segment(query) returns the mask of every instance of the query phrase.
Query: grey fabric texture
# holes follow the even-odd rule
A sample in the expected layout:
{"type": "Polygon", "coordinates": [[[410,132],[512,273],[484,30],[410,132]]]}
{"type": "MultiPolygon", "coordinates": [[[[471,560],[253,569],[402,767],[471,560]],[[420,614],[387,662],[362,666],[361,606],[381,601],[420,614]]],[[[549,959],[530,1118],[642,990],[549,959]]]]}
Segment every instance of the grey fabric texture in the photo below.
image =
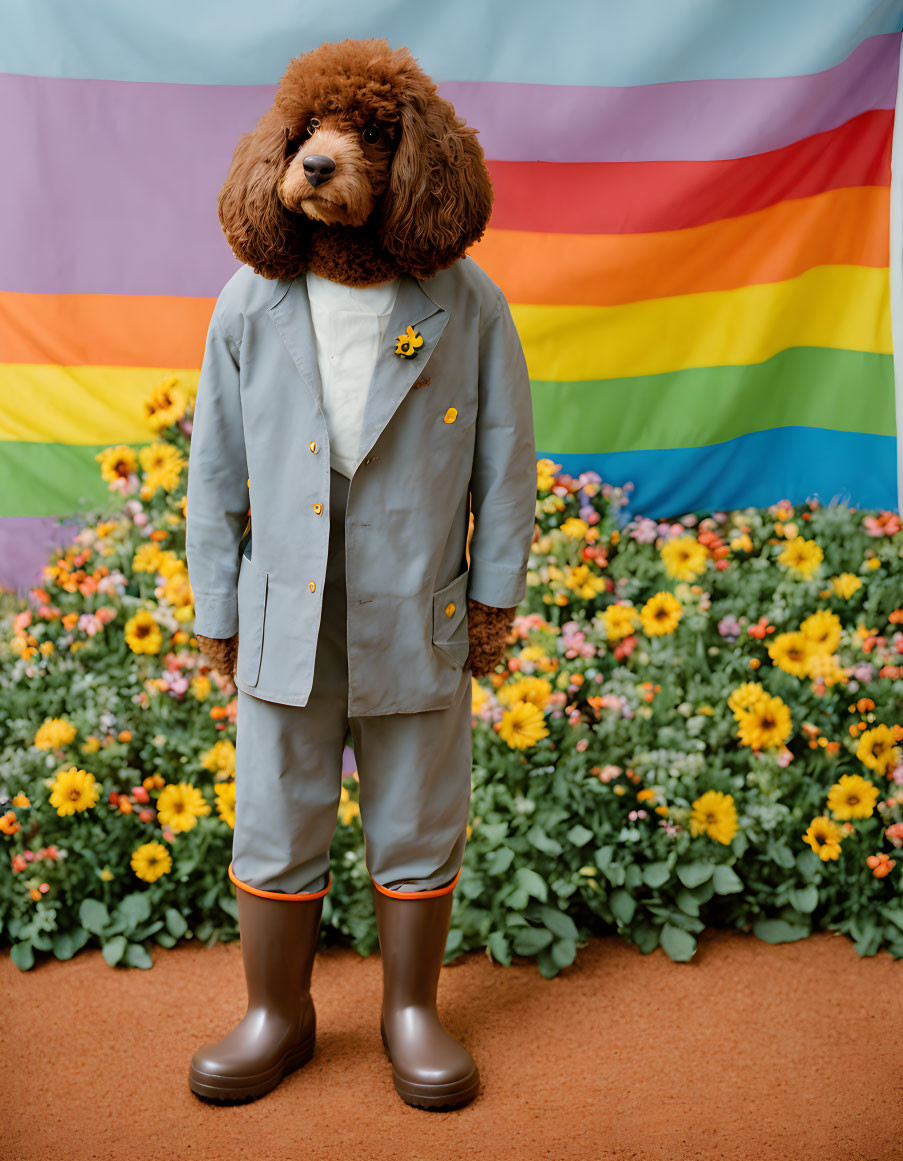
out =
{"type": "Polygon", "coordinates": [[[239,688],[236,733],[236,806],[232,868],[239,881],[262,890],[292,893],[317,891],[328,885],[330,843],[335,830],[341,791],[343,748],[350,728],[360,783],[360,806],[368,870],[380,885],[393,890],[416,892],[443,887],[455,877],[463,858],[470,798],[472,758],[472,681],[470,671],[458,668],[458,684],[448,708],[414,713],[356,717],[348,715],[344,514],[350,481],[333,468],[331,475],[331,522],[322,616],[310,698],[304,707],[260,699],[239,688]]]}
{"type": "MultiPolygon", "coordinates": [[[[530,386],[523,351],[503,294],[469,257],[425,281],[404,275],[366,400],[358,455],[343,516],[347,585],[347,652],[350,713],[356,717],[417,713],[448,708],[459,698],[468,650],[467,598],[495,607],[513,607],[523,599],[535,516],[536,459],[530,386]],[[411,325],[424,341],[410,358],[395,354],[396,339],[411,325]],[[470,510],[476,522],[467,565],[466,544],[470,510]]],[[[236,685],[245,695],[301,708],[310,701],[327,581],[333,479],[306,279],[267,280],[244,265],[226,284],[213,309],[197,394],[188,469],[186,549],[198,633],[220,639],[239,633],[236,685]],[[251,536],[241,537],[250,505],[251,536]]]]}

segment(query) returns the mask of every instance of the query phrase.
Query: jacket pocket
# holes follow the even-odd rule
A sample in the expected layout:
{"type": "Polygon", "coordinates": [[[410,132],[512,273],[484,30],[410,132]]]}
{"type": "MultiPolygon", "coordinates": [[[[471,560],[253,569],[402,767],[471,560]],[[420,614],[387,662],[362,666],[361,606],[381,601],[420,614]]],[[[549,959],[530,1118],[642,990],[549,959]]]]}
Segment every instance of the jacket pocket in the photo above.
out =
{"type": "Polygon", "coordinates": [[[463,668],[468,656],[469,648],[467,605],[467,592],[470,570],[467,569],[441,589],[433,593],[433,634],[432,639],[434,646],[440,650],[458,667],[463,668]]]}
{"type": "Polygon", "coordinates": [[[237,585],[237,594],[239,629],[238,652],[236,670],[236,677],[249,686],[255,686],[258,681],[261,661],[268,582],[268,573],[259,569],[250,557],[242,554],[237,585]]]}

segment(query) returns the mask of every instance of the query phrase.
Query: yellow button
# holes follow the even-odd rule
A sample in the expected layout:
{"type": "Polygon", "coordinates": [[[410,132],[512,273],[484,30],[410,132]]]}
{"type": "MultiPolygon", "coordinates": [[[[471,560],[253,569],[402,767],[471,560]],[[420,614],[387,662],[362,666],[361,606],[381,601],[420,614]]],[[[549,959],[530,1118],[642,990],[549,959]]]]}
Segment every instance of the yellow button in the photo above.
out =
{"type": "Polygon", "coordinates": [[[449,602],[445,609],[445,612],[447,616],[451,617],[455,611],[456,606],[453,602],[449,602]]]}
{"type": "Polygon", "coordinates": [[[248,489],[250,486],[250,480],[248,477],[247,482],[248,489]]]}
{"type": "Polygon", "coordinates": [[[457,415],[457,411],[453,406],[446,411],[444,418],[444,423],[453,423],[455,420],[457,415]]]}
{"type": "Polygon", "coordinates": [[[313,453],[317,453],[318,449],[317,441],[311,441],[309,444],[309,448],[313,453]]]}
{"type": "Polygon", "coordinates": [[[313,506],[313,510],[317,515],[321,514],[323,510],[323,506],[319,503],[315,503],[313,506]]]}
{"type": "Polygon", "coordinates": [[[309,588],[311,592],[315,591],[316,586],[314,581],[310,581],[309,584],[309,588]]]}

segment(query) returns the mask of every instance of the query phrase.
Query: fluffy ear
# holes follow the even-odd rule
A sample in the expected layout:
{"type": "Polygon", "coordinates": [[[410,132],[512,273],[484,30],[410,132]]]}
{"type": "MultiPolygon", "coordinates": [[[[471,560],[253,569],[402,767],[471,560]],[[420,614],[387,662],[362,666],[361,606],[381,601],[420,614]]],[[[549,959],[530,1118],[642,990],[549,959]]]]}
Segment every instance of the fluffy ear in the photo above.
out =
{"type": "Polygon", "coordinates": [[[219,218],[226,237],[236,257],[266,278],[292,278],[305,269],[309,245],[311,222],[305,215],[288,210],[277,196],[276,185],[284,172],[289,133],[277,109],[272,108],[262,116],[254,130],[239,138],[226,180],[219,194],[219,218]]]}
{"type": "Polygon", "coordinates": [[[397,259],[401,267],[416,277],[427,278],[455,262],[484,233],[492,209],[493,191],[476,130],[457,116],[451,103],[436,94],[434,85],[411,86],[400,108],[400,136],[391,167],[389,185],[385,195],[380,229],[383,248],[397,259]]]}

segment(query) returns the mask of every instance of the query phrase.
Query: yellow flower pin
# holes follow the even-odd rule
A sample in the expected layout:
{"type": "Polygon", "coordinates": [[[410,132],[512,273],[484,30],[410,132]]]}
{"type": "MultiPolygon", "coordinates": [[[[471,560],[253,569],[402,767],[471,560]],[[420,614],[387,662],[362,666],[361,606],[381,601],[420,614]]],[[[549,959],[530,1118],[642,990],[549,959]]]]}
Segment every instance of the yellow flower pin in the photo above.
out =
{"type": "Polygon", "coordinates": [[[396,343],[395,353],[400,356],[405,357],[411,357],[416,353],[416,349],[423,345],[423,340],[422,336],[414,330],[413,326],[408,325],[404,334],[397,336],[396,343]]]}

